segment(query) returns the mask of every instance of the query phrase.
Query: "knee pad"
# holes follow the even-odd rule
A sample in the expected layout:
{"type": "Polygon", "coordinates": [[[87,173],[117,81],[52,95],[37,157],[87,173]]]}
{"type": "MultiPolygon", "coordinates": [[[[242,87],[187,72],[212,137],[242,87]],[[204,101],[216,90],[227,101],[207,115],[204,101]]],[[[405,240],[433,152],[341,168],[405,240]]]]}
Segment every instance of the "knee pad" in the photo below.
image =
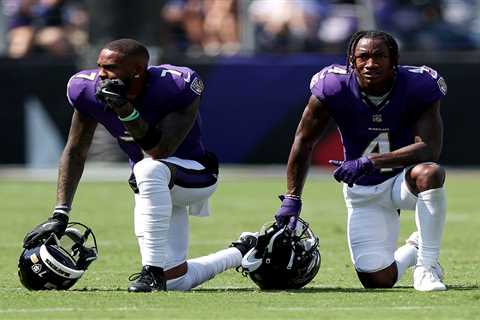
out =
{"type": "Polygon", "coordinates": [[[369,273],[374,272],[385,269],[393,263],[394,259],[393,255],[390,255],[386,253],[377,252],[379,253],[367,253],[357,256],[354,262],[355,268],[358,272],[362,272],[369,273]]]}
{"type": "Polygon", "coordinates": [[[171,172],[168,166],[162,162],[154,160],[150,158],[146,158],[135,164],[133,171],[138,185],[147,180],[154,179],[158,181],[165,181],[168,185],[170,181],[171,177],[171,172]]]}

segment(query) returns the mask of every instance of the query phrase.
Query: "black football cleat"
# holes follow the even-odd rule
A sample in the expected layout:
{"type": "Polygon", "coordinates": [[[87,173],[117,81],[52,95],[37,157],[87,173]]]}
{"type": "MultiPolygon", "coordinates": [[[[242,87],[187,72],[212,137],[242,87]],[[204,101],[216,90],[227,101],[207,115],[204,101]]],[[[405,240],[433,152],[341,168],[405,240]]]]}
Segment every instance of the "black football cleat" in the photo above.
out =
{"type": "Polygon", "coordinates": [[[129,277],[129,281],[132,281],[128,288],[128,292],[143,292],[162,291],[166,291],[166,281],[163,269],[159,267],[151,266],[147,265],[142,268],[140,273],[133,274],[129,277]]]}
{"type": "Polygon", "coordinates": [[[230,247],[234,247],[238,249],[241,253],[242,257],[253,248],[256,246],[258,238],[258,233],[247,232],[243,232],[239,237],[239,239],[231,243],[230,247]]]}

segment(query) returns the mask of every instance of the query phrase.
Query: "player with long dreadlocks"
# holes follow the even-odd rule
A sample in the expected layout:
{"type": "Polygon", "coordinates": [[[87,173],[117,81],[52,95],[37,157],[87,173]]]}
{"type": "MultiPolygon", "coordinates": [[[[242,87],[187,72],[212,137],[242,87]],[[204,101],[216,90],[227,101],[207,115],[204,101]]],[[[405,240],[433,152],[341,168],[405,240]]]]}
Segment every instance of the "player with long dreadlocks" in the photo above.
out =
{"type": "Polygon", "coordinates": [[[344,160],[330,160],[331,165],[337,166],[333,177],[339,182],[343,182],[343,191],[348,213],[347,233],[352,262],[364,288],[392,288],[408,268],[414,266],[414,289],[421,291],[437,291],[446,290],[443,280],[443,272],[438,262],[446,211],[444,185],[445,171],[437,162],[441,153],[443,128],[440,112],[440,99],[446,95],[446,84],[436,71],[426,66],[419,67],[399,65],[398,45],[390,34],[379,31],[360,31],[352,35],[347,52],[347,65],[330,65],[314,75],[310,84],[311,96],[298,126],[288,162],[287,173],[287,193],[281,197],[282,205],[275,215],[278,224],[294,228],[301,209],[301,196],[313,148],[326,126],[329,119],[333,118],[338,126],[344,148],[344,160]],[[414,210],[417,230],[407,239],[406,244],[397,249],[400,210],[414,210]]]}

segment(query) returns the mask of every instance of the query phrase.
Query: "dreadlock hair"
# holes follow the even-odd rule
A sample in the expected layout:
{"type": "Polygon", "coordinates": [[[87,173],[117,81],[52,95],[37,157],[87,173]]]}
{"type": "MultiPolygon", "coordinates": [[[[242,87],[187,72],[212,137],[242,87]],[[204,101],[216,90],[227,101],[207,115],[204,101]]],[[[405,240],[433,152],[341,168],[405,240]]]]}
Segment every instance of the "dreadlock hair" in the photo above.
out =
{"type": "Polygon", "coordinates": [[[399,58],[399,54],[398,45],[396,41],[391,34],[383,31],[371,30],[361,30],[363,31],[358,31],[352,35],[349,42],[347,52],[347,59],[346,63],[348,71],[354,62],[354,56],[356,47],[358,43],[361,38],[378,39],[382,39],[386,45],[389,51],[390,58],[393,63],[395,70],[397,67],[399,58]]]}
{"type": "Polygon", "coordinates": [[[126,39],[121,39],[115,40],[106,44],[102,49],[106,49],[117,52],[121,54],[125,57],[132,57],[134,56],[142,58],[148,65],[149,55],[147,48],[141,43],[133,39],[124,38],[126,39]]]}

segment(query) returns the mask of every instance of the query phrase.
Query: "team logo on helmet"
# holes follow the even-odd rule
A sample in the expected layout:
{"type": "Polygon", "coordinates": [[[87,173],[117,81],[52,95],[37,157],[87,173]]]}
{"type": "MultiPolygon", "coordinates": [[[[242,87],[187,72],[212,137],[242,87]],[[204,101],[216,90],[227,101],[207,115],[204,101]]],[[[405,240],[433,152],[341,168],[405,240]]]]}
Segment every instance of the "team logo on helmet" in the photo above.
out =
{"type": "Polygon", "coordinates": [[[31,267],[31,268],[33,272],[38,274],[42,269],[42,265],[40,264],[33,264],[31,267]]]}

